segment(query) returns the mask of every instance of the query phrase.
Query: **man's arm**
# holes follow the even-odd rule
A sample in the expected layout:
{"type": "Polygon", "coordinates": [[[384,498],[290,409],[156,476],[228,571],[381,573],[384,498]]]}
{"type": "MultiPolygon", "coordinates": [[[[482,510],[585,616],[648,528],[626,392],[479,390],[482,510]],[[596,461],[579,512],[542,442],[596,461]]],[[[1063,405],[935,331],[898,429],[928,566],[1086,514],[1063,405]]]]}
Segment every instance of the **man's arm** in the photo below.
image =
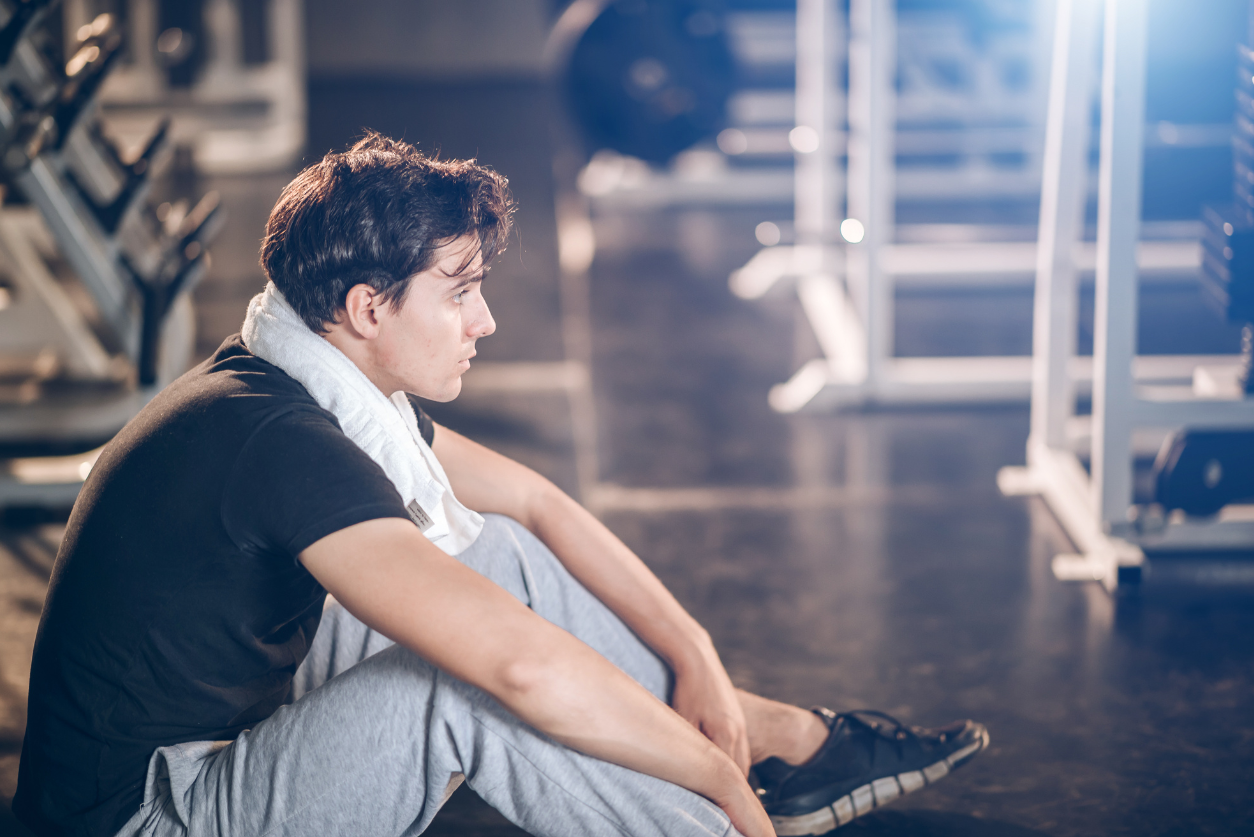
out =
{"type": "Polygon", "coordinates": [[[519,521],[549,547],[568,570],[669,664],[677,678],[672,702],[675,710],[732,757],[746,775],[750,765],[750,750],[744,714],[732,684],[706,631],[688,614],[645,564],[595,517],[540,474],[437,424],[434,449],[460,501],[477,511],[502,513],[519,521]]]}
{"type": "Polygon", "coordinates": [[[329,535],[304,550],[298,557],[311,574],[355,617],[450,674],[489,693],[523,721],[576,750],[682,786],[708,798],[724,809],[740,832],[753,837],[773,834],[769,820],[733,762],[663,703],[578,639],[533,613],[510,594],[439,550],[408,521],[391,518],[366,521],[329,535]]]}

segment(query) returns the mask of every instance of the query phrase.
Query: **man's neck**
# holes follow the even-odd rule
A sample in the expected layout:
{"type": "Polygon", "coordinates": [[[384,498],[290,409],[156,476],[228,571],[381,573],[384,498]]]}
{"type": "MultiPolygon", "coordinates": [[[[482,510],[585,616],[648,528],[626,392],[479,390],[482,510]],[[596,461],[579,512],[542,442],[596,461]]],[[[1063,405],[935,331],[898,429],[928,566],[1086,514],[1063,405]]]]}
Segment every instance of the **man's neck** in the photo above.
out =
{"type": "Polygon", "coordinates": [[[388,388],[388,383],[380,372],[378,364],[373,362],[374,358],[370,342],[339,324],[332,324],[326,333],[320,336],[340,351],[386,396],[398,389],[397,387],[388,388]]]}

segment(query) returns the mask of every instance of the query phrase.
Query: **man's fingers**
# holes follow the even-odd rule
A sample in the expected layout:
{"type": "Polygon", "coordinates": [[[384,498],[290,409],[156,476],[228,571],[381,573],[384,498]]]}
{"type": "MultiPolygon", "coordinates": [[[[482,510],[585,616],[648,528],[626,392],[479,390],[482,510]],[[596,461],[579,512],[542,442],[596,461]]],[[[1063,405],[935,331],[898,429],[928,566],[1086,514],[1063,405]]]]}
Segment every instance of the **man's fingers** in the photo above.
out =
{"type": "Polygon", "coordinates": [[[737,752],[731,755],[747,778],[752,765],[751,758],[751,753],[747,736],[738,738],[737,752]]]}
{"type": "Polygon", "coordinates": [[[746,734],[736,734],[731,739],[728,747],[723,748],[738,766],[743,774],[747,777],[751,766],[750,750],[746,734]]]}
{"type": "Polygon", "coordinates": [[[750,749],[745,731],[729,723],[713,725],[704,724],[697,726],[710,740],[730,757],[740,769],[743,774],[747,776],[751,766],[750,749]]]}

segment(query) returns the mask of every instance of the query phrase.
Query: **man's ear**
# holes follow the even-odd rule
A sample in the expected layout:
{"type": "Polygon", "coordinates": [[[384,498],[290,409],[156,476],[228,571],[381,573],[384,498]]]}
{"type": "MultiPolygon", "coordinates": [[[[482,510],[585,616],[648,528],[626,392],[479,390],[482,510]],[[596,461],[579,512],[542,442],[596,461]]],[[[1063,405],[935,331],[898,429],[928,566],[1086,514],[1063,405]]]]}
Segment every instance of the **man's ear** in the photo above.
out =
{"type": "Polygon", "coordinates": [[[348,291],[345,302],[344,325],[364,339],[373,339],[378,336],[380,329],[378,310],[385,303],[379,293],[368,285],[360,282],[348,291]]]}

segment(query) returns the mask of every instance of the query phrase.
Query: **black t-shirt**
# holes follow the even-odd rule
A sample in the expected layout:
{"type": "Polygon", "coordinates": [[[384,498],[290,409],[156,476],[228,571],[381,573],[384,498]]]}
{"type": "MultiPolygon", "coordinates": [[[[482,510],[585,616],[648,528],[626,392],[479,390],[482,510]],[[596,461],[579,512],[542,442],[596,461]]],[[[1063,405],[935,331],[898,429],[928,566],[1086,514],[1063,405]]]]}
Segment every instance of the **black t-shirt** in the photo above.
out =
{"type": "MultiPolygon", "coordinates": [[[[157,747],[186,741],[232,739],[290,700],[292,675],[304,658],[321,616],[325,591],[295,557],[323,536],[366,520],[390,517],[409,519],[398,493],[382,471],[292,377],[250,353],[236,334],[208,360],[169,386],[110,442],[91,473],[73,510],[55,567],[36,642],[31,673],[29,711],[14,812],[39,834],[113,835],[140,806],[149,758],[157,747]]],[[[425,437],[432,438],[430,418],[418,413],[425,437]]]]}

